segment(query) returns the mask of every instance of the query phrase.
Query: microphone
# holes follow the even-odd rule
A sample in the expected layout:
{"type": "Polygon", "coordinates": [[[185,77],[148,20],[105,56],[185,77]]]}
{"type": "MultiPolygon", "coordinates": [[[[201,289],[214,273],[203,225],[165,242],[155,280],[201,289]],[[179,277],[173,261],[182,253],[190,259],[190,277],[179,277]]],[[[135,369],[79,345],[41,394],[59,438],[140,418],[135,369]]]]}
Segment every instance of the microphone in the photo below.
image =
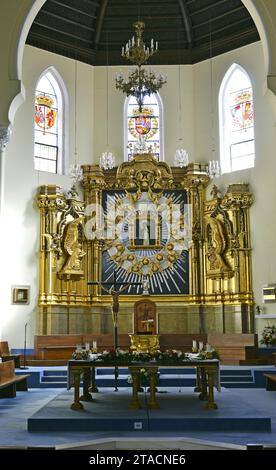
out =
{"type": "Polygon", "coordinates": [[[20,368],[22,369],[28,369],[28,367],[26,365],[26,344],[27,328],[28,322],[26,322],[25,325],[24,343],[23,362],[23,367],[20,368]]]}

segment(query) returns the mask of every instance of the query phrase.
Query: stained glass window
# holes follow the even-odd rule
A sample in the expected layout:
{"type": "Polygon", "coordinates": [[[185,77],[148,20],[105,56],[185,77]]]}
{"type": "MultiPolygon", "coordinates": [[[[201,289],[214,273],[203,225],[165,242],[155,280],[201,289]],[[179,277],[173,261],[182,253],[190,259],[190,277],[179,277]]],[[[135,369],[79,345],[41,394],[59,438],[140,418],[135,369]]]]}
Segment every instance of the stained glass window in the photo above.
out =
{"type": "Polygon", "coordinates": [[[61,172],[62,142],[62,98],[61,91],[56,79],[50,71],[47,71],[40,79],[37,84],[35,95],[34,128],[34,138],[35,142],[34,149],[34,160],[35,170],[44,171],[55,173],[61,172]]]}
{"type": "Polygon", "coordinates": [[[245,169],[254,167],[255,152],[254,129],[254,118],[253,95],[251,81],[246,71],[234,63],[227,73],[222,83],[220,93],[220,119],[221,167],[223,173],[245,169]]]}
{"type": "Polygon", "coordinates": [[[133,154],[137,153],[137,144],[144,142],[145,145],[150,153],[152,153],[157,160],[162,160],[162,138],[161,113],[162,109],[161,100],[158,94],[154,94],[145,97],[142,112],[140,112],[136,101],[134,97],[130,97],[126,99],[125,110],[126,135],[125,144],[125,160],[132,160],[133,154]]]}

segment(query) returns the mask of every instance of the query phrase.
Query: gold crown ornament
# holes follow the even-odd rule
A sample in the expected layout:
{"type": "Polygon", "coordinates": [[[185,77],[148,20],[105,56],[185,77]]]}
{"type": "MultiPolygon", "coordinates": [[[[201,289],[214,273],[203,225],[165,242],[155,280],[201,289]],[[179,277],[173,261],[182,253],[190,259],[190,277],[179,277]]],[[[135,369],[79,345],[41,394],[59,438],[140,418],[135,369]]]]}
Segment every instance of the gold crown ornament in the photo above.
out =
{"type": "Polygon", "coordinates": [[[48,95],[37,95],[36,98],[36,103],[41,106],[45,106],[51,108],[53,106],[54,102],[52,98],[48,95]]]}

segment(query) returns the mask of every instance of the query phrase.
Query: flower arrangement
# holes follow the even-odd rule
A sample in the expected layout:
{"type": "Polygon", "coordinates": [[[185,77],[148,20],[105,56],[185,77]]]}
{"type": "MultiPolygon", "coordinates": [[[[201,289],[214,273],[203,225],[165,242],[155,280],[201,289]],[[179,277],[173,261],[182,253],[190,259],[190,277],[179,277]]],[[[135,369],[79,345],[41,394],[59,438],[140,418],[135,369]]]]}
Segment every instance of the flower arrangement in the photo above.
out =
{"type": "Polygon", "coordinates": [[[266,326],[265,326],[262,332],[262,336],[261,341],[260,339],[261,344],[270,345],[276,345],[276,326],[274,325],[268,325],[266,326]]]}
{"type": "Polygon", "coordinates": [[[89,359],[89,355],[90,351],[85,349],[81,349],[83,350],[77,350],[72,353],[72,359],[79,360],[87,360],[89,359]]]}
{"type": "Polygon", "coordinates": [[[203,360],[210,359],[219,359],[219,355],[217,351],[213,349],[206,351],[202,351],[198,353],[193,355],[177,350],[164,350],[166,351],[157,350],[151,353],[140,352],[136,351],[126,350],[122,350],[118,348],[117,350],[104,351],[100,353],[94,355],[90,355],[90,359],[93,361],[102,361],[109,362],[109,361],[121,363],[157,362],[161,363],[163,362],[180,363],[184,361],[199,359],[203,360]]]}
{"type": "Polygon", "coordinates": [[[217,350],[213,349],[212,350],[206,351],[201,351],[198,355],[199,357],[197,358],[204,360],[212,359],[216,359],[220,360],[219,352],[217,350]]]}

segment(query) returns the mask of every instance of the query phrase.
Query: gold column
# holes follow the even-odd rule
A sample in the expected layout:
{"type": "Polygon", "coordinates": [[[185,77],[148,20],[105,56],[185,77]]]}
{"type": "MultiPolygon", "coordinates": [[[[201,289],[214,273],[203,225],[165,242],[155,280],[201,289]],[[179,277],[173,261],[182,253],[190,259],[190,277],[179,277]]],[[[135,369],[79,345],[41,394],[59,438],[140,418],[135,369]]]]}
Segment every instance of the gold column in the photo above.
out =
{"type": "Polygon", "coordinates": [[[57,232],[58,214],[59,211],[64,209],[66,205],[65,198],[61,189],[61,188],[55,185],[49,185],[45,186],[41,186],[38,191],[37,204],[40,211],[40,283],[39,304],[41,307],[38,334],[46,334],[52,331],[52,326],[51,322],[52,318],[51,313],[51,306],[55,291],[56,264],[53,253],[54,236],[57,232]]]}
{"type": "Polygon", "coordinates": [[[195,303],[199,303],[199,329],[200,333],[205,333],[206,329],[205,320],[205,316],[203,307],[204,297],[206,290],[205,280],[204,245],[204,213],[205,189],[208,183],[209,179],[206,173],[206,167],[203,166],[198,169],[194,164],[189,164],[186,181],[183,182],[183,186],[186,185],[188,189],[188,198],[190,206],[192,209],[192,245],[190,251],[190,280],[191,284],[190,291],[194,298],[195,303]]]}
{"type": "MultiPolygon", "coordinates": [[[[83,180],[84,198],[87,210],[87,216],[86,221],[89,227],[89,236],[97,238],[97,240],[92,239],[88,245],[88,257],[90,261],[90,267],[88,270],[88,281],[92,281],[99,282],[101,279],[101,257],[102,253],[98,241],[100,237],[104,235],[104,228],[102,225],[101,211],[102,205],[102,191],[105,187],[105,177],[103,172],[98,165],[83,165],[82,167],[84,176],[83,180]]],[[[92,297],[97,297],[101,294],[99,286],[93,285],[88,287],[92,297]]]]}
{"type": "MultiPolygon", "coordinates": [[[[39,303],[40,308],[37,334],[48,334],[69,333],[68,328],[64,327],[64,322],[70,313],[69,309],[77,305],[87,305],[87,284],[85,280],[85,268],[87,264],[83,260],[86,254],[82,223],[83,219],[84,203],[77,198],[66,198],[61,188],[55,185],[45,185],[38,188],[37,203],[40,213],[40,280],[39,303]]],[[[83,321],[79,315],[78,322],[83,321]]],[[[80,328],[76,324],[76,329],[80,328]]]]}

